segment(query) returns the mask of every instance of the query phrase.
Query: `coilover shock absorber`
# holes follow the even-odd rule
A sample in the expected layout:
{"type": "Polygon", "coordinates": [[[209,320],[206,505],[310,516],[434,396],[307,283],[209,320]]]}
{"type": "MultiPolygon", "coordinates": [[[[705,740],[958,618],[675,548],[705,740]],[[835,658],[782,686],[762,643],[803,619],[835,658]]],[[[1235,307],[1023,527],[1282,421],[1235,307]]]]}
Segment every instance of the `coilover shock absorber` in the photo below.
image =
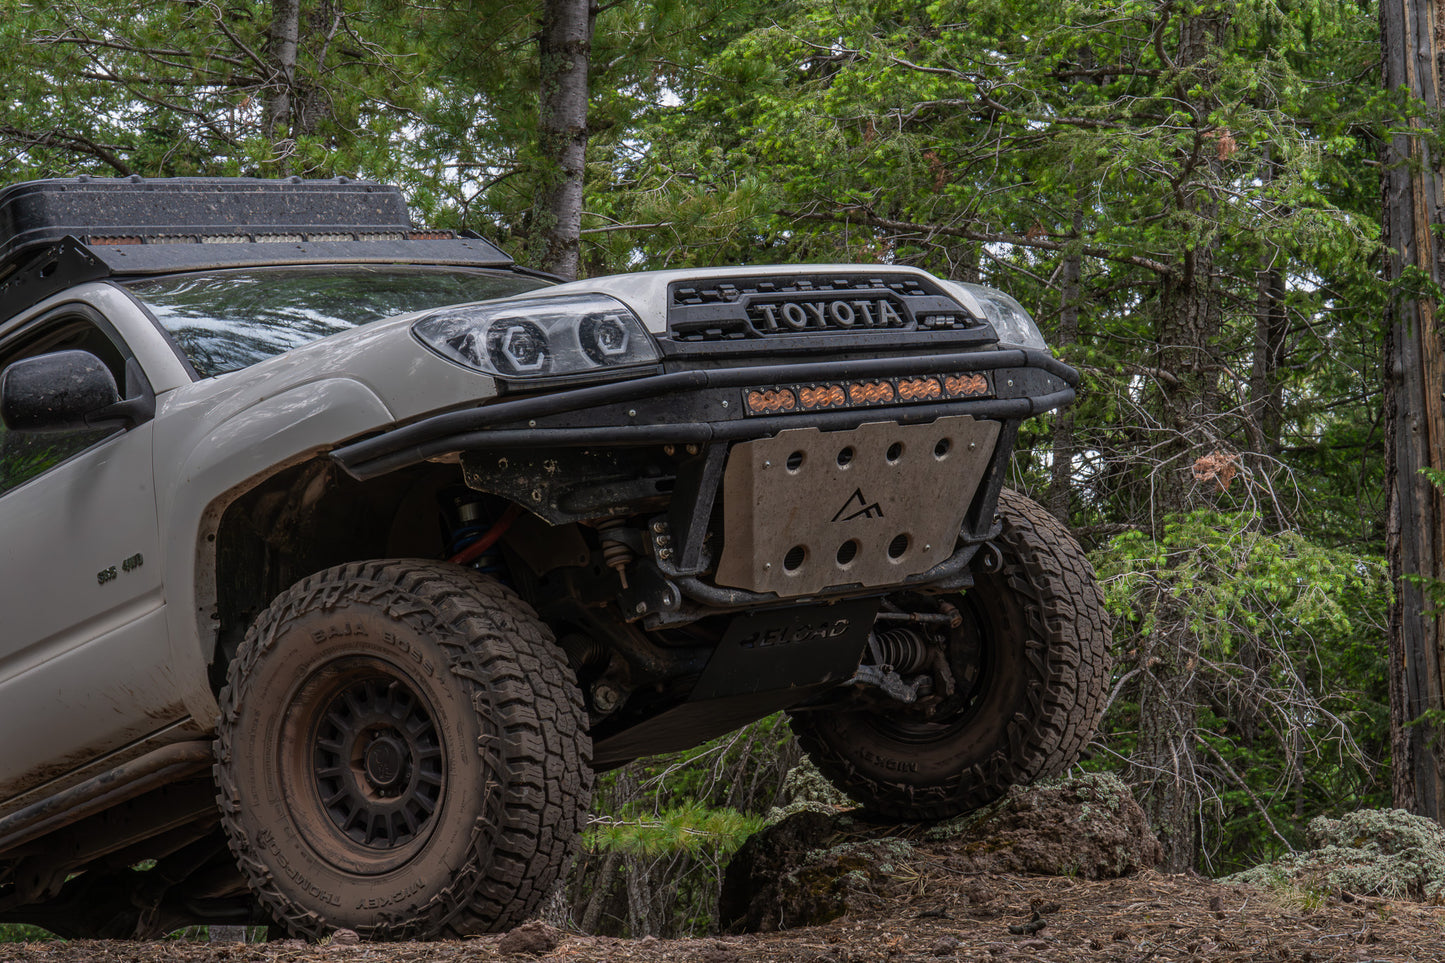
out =
{"type": "Polygon", "coordinates": [[[927,668],[933,660],[931,649],[927,641],[917,630],[910,628],[892,628],[874,632],[875,645],[872,649],[875,658],[882,665],[887,665],[900,675],[915,674],[927,668]]]}
{"type": "Polygon", "coordinates": [[[443,535],[446,547],[445,557],[459,564],[471,565],[484,572],[505,577],[505,566],[495,547],[520,512],[516,505],[510,505],[498,517],[489,511],[481,495],[467,488],[451,488],[439,494],[443,517],[443,535]]]}
{"type": "Polygon", "coordinates": [[[449,489],[438,496],[442,504],[444,532],[447,556],[455,555],[487,531],[489,524],[480,496],[470,489],[449,489]]]}
{"type": "Polygon", "coordinates": [[[600,541],[604,563],[616,571],[624,588],[627,587],[626,569],[634,560],[636,556],[634,550],[620,536],[626,525],[625,519],[613,518],[597,523],[595,527],[600,541]]]}

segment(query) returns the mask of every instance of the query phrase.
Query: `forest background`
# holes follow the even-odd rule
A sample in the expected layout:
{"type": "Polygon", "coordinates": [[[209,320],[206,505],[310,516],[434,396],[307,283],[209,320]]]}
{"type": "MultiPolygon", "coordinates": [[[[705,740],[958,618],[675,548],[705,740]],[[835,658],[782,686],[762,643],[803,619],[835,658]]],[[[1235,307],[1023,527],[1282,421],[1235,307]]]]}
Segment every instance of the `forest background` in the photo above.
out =
{"type": "MultiPolygon", "coordinates": [[[[1025,426],[1011,483],[1069,521],[1091,554],[1115,617],[1114,678],[1106,719],[1084,765],[1119,772],[1136,792],[1166,848],[1167,867],[1223,875],[1298,847],[1310,817],[1391,804],[1384,361],[1389,303],[1404,289],[1433,293],[1428,276],[1383,282],[1381,159],[1391,136],[1420,106],[1381,84],[1380,14],[1371,0],[625,0],[518,3],[484,0],[168,0],[141,6],[110,0],[0,0],[0,183],[58,175],[354,177],[401,184],[419,222],[478,231],[527,263],[581,276],[661,267],[772,262],[901,263],[1006,289],[1034,314],[1057,353],[1084,374],[1076,406],[1025,426]]],[[[774,718],[693,752],[633,765],[602,782],[586,851],[558,910],[590,932],[672,934],[705,930],[726,854],[763,821],[799,755],[783,720],[774,718]]]]}

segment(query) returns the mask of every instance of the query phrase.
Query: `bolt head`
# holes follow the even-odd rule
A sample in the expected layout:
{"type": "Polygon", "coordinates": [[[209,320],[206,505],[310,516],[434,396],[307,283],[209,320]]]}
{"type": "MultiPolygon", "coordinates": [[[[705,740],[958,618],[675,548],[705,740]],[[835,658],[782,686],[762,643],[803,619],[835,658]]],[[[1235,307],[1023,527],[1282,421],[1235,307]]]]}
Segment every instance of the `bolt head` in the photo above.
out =
{"type": "Polygon", "coordinates": [[[604,683],[598,683],[592,690],[593,701],[597,708],[604,712],[609,712],[620,703],[620,693],[611,685],[604,683]]]}

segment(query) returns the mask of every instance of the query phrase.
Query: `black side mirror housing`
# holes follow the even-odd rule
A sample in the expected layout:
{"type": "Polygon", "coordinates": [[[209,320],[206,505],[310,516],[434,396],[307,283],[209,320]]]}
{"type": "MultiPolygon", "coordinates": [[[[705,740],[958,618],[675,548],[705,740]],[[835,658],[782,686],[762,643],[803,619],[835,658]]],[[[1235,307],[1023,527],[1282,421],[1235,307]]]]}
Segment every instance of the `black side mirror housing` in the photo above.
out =
{"type": "Polygon", "coordinates": [[[114,376],[101,360],[87,351],[64,350],[15,361],[0,373],[0,418],[8,430],[19,432],[53,432],[104,427],[129,422],[130,418],[116,419],[114,409],[122,404],[114,376]]]}

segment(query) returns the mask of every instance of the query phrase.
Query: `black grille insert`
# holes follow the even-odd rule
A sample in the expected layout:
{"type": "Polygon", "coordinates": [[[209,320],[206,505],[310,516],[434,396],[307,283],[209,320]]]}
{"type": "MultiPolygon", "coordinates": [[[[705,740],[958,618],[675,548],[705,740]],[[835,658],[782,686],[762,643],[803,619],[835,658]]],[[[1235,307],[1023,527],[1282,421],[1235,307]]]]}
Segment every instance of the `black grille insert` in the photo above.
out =
{"type": "Polygon", "coordinates": [[[684,342],[715,341],[872,331],[934,331],[967,328],[981,323],[927,278],[883,272],[837,274],[796,274],[744,277],[720,277],[672,283],[669,288],[669,330],[673,340],[684,342]]]}

